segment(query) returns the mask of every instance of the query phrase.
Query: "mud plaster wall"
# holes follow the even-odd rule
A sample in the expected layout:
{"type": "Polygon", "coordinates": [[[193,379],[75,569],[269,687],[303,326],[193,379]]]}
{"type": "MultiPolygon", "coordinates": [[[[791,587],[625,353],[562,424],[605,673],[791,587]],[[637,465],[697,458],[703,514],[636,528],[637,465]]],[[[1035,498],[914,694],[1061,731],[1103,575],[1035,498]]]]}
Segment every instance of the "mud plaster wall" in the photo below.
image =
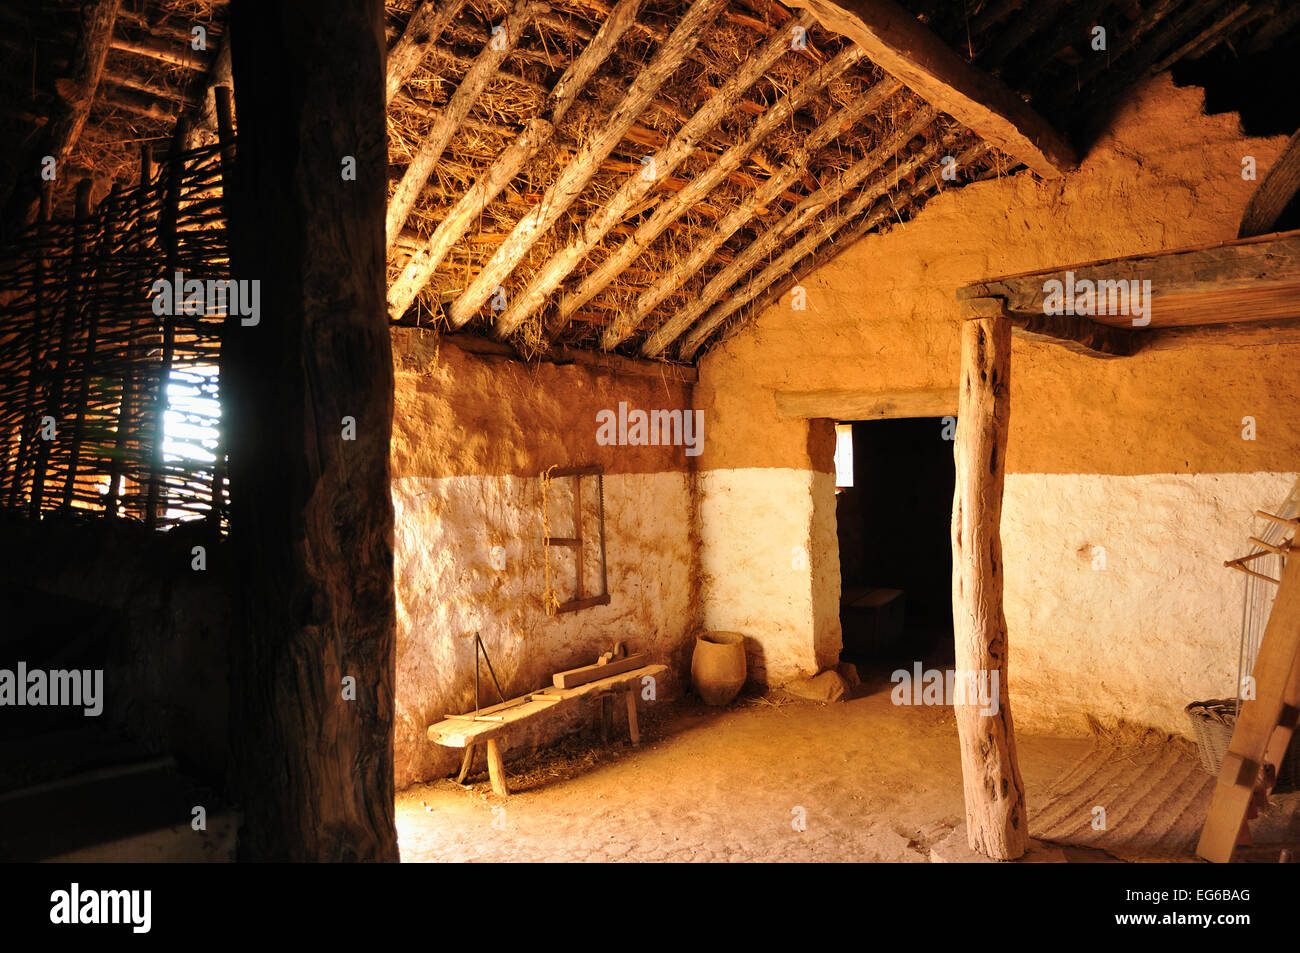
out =
{"type": "MultiPolygon", "coordinates": [[[[1300,348],[1204,346],[1107,362],[1017,340],[1013,343],[1011,418],[1003,525],[1011,697],[1017,723],[1035,730],[1070,733],[1127,722],[1185,733],[1183,704],[1233,693],[1244,577],[1223,568],[1221,560],[1244,552],[1253,509],[1280,503],[1294,478],[1300,447],[1294,374],[1300,348]],[[1256,418],[1256,440],[1242,440],[1244,416],[1256,418]],[[1092,547],[1105,547],[1106,569],[1093,570],[1092,547]]],[[[1254,183],[1241,179],[1242,157],[1253,155],[1262,176],[1286,140],[1244,138],[1235,114],[1203,115],[1203,94],[1160,75],[1135,92],[1074,173],[1052,183],[1024,174],[963,187],[934,199],[914,221],[861,241],[806,281],[808,311],[793,312],[789,296],[704,357],[696,393],[709,436],[701,463],[701,487],[728,485],[743,474],[750,498],[793,497],[791,471],[830,472],[829,462],[810,452],[809,434],[822,424],[779,419],[773,391],[853,390],[869,392],[956,386],[959,362],[957,287],[978,278],[1232,238],[1254,183]]],[[[739,577],[701,592],[705,618],[760,616],[752,605],[741,616],[735,594],[759,591],[776,604],[808,590],[810,583],[791,574],[777,593],[739,577]]],[[[773,524],[772,552],[804,543],[806,531],[773,524]]],[[[810,558],[811,572],[834,561],[834,535],[821,535],[830,551],[810,558]]],[[[703,511],[730,505],[703,493],[703,511]]]]}
{"type": "MultiPolygon", "coordinates": [[[[591,663],[619,639],[669,665],[674,676],[656,687],[657,698],[671,697],[687,667],[696,622],[694,516],[690,462],[682,446],[599,446],[596,413],[626,401],[630,408],[671,410],[691,407],[691,387],[666,370],[663,379],[629,376],[581,365],[529,364],[470,353],[427,332],[394,329],[396,385],[392,472],[396,522],[397,658],[395,769],[397,787],[454,772],[460,753],[428,743],[425,728],[445,714],[473,709],[473,632],[480,632],[507,697],[546,686],[555,671],[591,663]],[[603,464],[609,605],[548,617],[541,602],[546,580],[541,473],[548,466],[603,464]]],[[[598,593],[597,499],[593,483],[583,494],[586,593],[598,593]]],[[[572,478],[560,478],[548,492],[546,511],[551,536],[572,536],[572,478]]],[[[582,716],[538,720],[530,734],[511,735],[507,759],[573,728],[582,716]]],[[[568,551],[552,549],[553,585],[561,601],[573,597],[574,560],[568,551]]],[[[484,704],[496,701],[485,666],[480,682],[484,704]]]]}

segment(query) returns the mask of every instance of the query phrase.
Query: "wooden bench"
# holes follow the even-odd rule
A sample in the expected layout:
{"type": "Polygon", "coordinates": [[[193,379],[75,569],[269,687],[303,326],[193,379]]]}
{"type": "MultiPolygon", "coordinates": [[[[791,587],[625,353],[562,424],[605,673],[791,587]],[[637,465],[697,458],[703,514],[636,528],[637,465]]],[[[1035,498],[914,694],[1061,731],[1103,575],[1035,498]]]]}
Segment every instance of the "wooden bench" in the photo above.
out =
{"type": "Polygon", "coordinates": [[[645,677],[659,678],[668,670],[664,664],[651,664],[596,680],[571,688],[548,687],[474,712],[448,716],[427,728],[427,738],[440,746],[465,749],[456,782],[461,783],[469,773],[477,746],[485,744],[490,781],[494,792],[502,796],[510,794],[505,776],[501,744],[511,730],[536,716],[556,708],[580,706],[586,699],[601,699],[621,693],[625,698],[630,738],[634,745],[640,744],[635,698],[645,677]]]}

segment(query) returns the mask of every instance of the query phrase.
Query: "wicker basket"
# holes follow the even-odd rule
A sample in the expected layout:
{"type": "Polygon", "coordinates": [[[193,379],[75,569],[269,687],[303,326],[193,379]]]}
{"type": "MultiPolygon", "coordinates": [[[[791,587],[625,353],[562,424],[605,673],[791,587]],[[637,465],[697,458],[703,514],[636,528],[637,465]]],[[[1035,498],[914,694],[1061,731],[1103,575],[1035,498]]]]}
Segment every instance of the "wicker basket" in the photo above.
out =
{"type": "MultiPolygon", "coordinates": [[[[1236,699],[1216,699],[1189,704],[1185,709],[1192,724],[1203,769],[1208,773],[1217,776],[1229,746],[1235,724],[1237,703],[1236,699]]],[[[1293,734],[1291,742],[1278,770],[1278,786],[1283,787],[1300,787],[1300,730],[1293,734]]]]}

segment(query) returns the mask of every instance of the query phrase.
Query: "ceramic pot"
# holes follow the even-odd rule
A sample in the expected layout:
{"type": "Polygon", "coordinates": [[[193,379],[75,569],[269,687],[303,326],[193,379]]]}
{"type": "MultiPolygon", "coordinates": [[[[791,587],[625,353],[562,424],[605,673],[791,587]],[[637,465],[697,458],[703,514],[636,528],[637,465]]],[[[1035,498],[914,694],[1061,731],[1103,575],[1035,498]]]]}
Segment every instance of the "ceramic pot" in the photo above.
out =
{"type": "Polygon", "coordinates": [[[746,681],[747,669],[743,635],[734,632],[714,631],[705,633],[697,637],[693,654],[691,668],[692,683],[699,696],[709,705],[722,706],[732,702],[746,681]]]}

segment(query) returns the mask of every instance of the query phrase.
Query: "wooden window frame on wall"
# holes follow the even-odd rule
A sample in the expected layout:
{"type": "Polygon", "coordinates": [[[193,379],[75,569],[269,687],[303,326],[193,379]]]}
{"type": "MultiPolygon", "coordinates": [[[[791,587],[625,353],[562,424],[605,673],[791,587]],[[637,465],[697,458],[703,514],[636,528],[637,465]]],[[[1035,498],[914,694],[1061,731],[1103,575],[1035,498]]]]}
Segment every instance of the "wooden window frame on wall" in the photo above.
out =
{"type": "Polygon", "coordinates": [[[603,485],[604,467],[598,464],[551,469],[548,474],[553,478],[573,477],[573,495],[574,537],[560,537],[546,536],[543,543],[547,546],[564,546],[574,549],[576,560],[576,577],[575,598],[557,605],[555,612],[559,613],[576,611],[596,606],[609,604],[611,600],[608,592],[603,485]],[[601,594],[586,596],[584,588],[583,529],[582,506],[582,478],[596,476],[599,505],[600,563],[601,594]]]}

